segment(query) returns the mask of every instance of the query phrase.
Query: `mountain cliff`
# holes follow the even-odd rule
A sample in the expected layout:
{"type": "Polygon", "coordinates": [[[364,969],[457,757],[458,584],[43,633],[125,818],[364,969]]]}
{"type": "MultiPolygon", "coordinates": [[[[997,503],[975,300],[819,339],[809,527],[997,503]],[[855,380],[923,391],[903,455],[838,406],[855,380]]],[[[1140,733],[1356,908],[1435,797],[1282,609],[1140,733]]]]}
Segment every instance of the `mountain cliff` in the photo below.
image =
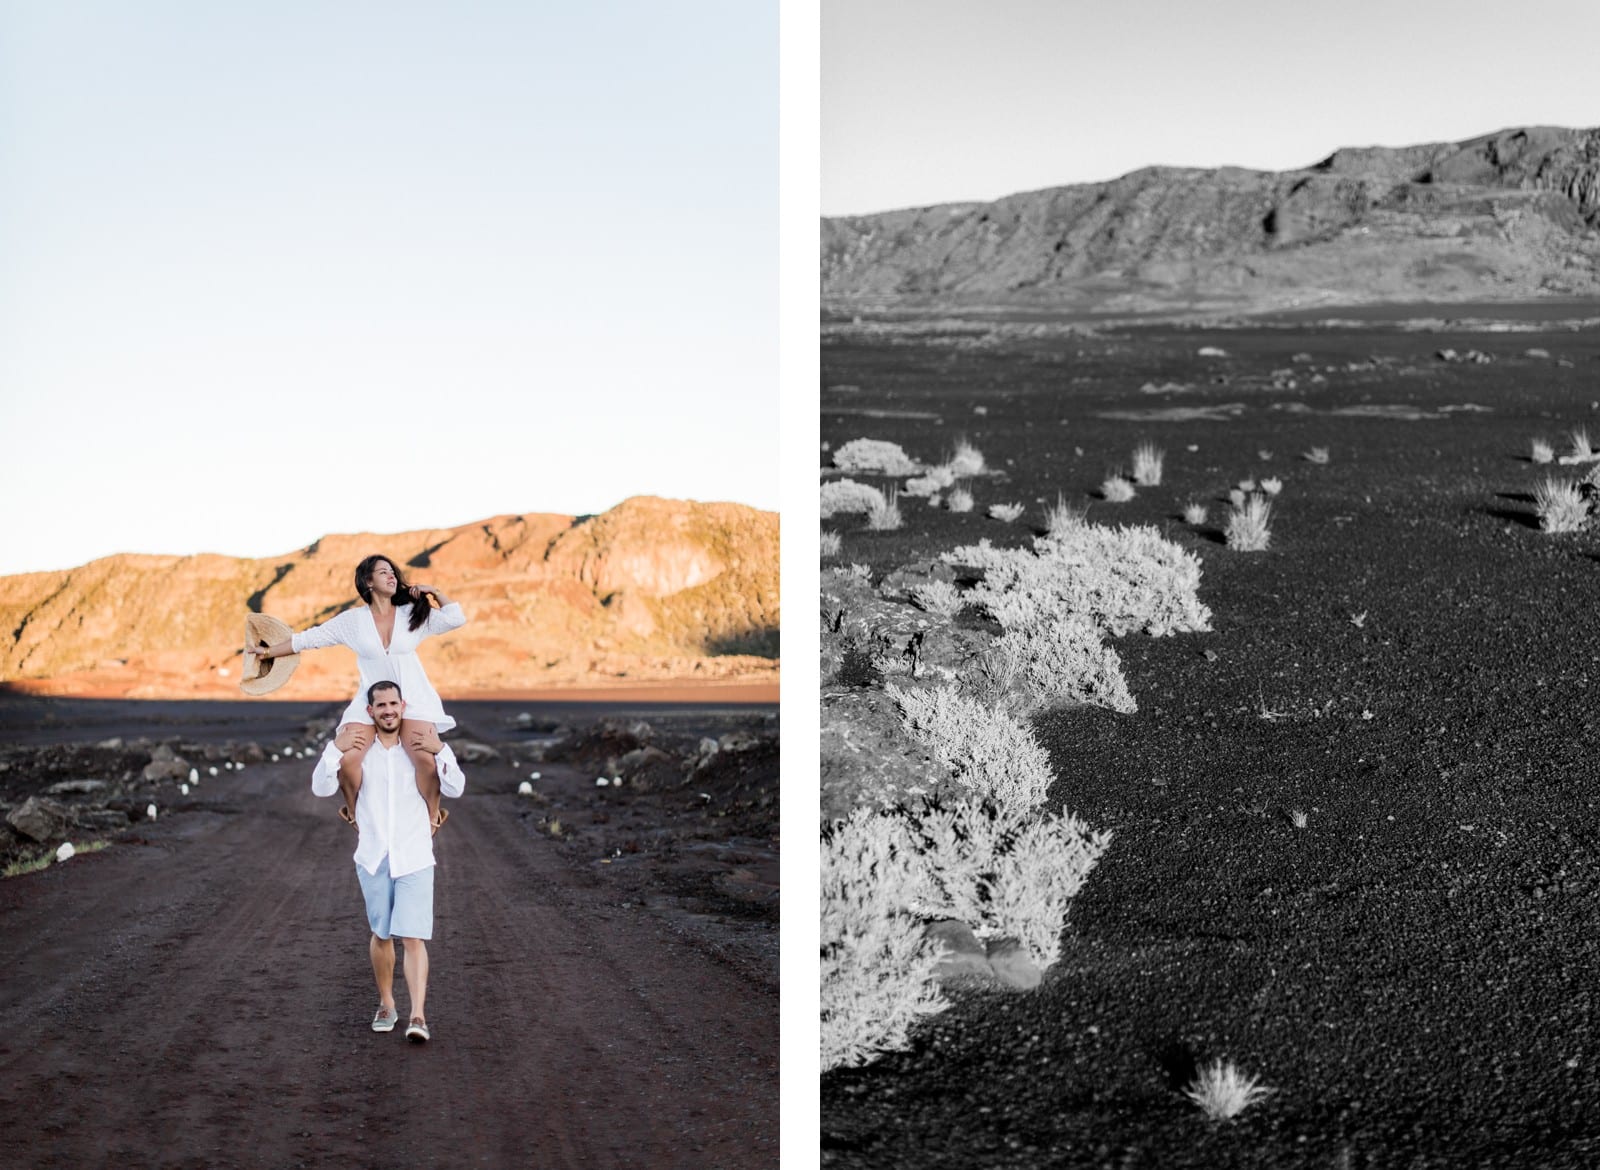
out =
{"type": "MultiPolygon", "coordinates": [[[[70,570],[0,577],[0,680],[26,690],[140,698],[236,697],[245,612],[267,612],[302,630],[356,604],[354,565],[371,552],[392,556],[410,581],[436,585],[466,608],[468,626],[425,643],[420,651],[434,685],[446,696],[620,680],[776,678],[779,622],[778,516],[735,504],[706,504],[637,497],[597,516],[507,515],[453,528],[380,535],[331,535],[283,556],[253,560],[218,556],[113,555],[70,570]]],[[[356,676],[354,653],[339,647],[304,654],[295,674],[275,698],[336,700],[353,694],[356,676]]]]}
{"type": "Polygon", "coordinates": [[[822,221],[822,283],[825,302],[837,308],[892,304],[1030,303],[1089,309],[1140,310],[1182,305],[1242,308],[1367,301],[1500,299],[1600,295],[1600,129],[1533,128],[1513,129],[1458,143],[1342,149],[1310,167],[1282,172],[1151,167],[1112,180],[1013,195],[990,203],[952,204],[822,221]]]}

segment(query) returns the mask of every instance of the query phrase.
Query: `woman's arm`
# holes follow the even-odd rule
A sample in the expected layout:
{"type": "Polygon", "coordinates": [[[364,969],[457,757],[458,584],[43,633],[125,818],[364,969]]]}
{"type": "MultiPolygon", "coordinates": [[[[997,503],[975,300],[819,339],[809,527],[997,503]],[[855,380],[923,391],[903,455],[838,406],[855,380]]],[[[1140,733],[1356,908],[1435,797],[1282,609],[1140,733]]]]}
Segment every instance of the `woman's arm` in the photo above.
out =
{"type": "Polygon", "coordinates": [[[466,618],[459,604],[454,602],[433,586],[415,584],[412,588],[413,604],[427,606],[427,597],[431,595],[438,603],[439,609],[428,608],[427,616],[423,625],[425,636],[445,633],[458,628],[466,623],[466,618]]]}
{"type": "Polygon", "coordinates": [[[245,647],[245,653],[254,655],[261,658],[273,658],[293,654],[292,639],[286,639],[266,647],[245,647]]]}

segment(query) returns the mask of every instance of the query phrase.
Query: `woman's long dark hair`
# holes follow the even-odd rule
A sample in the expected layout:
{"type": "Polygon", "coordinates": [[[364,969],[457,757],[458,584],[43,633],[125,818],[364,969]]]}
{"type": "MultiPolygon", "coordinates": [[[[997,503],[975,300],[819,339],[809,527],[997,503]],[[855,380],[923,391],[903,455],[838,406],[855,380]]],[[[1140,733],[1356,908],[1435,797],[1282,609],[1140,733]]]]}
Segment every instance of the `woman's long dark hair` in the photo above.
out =
{"type": "Polygon", "coordinates": [[[373,599],[370,580],[378,562],[387,562],[394,571],[396,580],[395,605],[412,603],[408,629],[415,631],[426,622],[432,607],[429,597],[425,595],[415,601],[410,597],[409,588],[399,562],[383,554],[373,554],[363,559],[355,569],[355,588],[362,600],[370,605],[373,599]]]}

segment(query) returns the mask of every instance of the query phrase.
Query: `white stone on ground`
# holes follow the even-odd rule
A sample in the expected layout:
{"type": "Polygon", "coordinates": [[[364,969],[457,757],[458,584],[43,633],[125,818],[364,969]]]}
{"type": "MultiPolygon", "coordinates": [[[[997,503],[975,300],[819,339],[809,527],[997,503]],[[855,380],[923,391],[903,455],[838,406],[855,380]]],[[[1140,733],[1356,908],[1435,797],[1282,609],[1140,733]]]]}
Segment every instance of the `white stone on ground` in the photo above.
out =
{"type": "Polygon", "coordinates": [[[528,781],[524,781],[519,784],[518,795],[527,796],[533,794],[533,787],[528,781]]]}
{"type": "Polygon", "coordinates": [[[67,860],[74,856],[76,851],[71,842],[64,842],[58,849],[55,856],[58,862],[67,860]]]}

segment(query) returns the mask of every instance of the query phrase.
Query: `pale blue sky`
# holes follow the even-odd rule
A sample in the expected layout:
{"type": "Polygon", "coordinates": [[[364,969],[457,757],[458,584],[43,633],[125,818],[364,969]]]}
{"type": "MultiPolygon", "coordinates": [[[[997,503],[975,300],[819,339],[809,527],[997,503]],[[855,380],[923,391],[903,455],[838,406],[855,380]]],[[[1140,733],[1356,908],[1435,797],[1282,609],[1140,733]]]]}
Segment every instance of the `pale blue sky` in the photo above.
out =
{"type": "Polygon", "coordinates": [[[112,552],[278,554],[331,532],[455,525],[503,512],[597,512],[637,493],[777,506],[777,2],[757,0],[455,3],[0,0],[0,431],[8,438],[0,475],[11,518],[0,573],[67,567],[112,552]]]}
{"type": "Polygon", "coordinates": [[[1062,184],[1103,180],[1152,164],[1283,169],[1310,164],[1341,146],[1451,141],[1527,124],[1600,126],[1600,84],[1595,83],[1600,7],[1594,0],[1452,0],[1350,0],[1320,5],[1265,0],[822,0],[822,212],[830,216],[955,201],[980,200],[1062,184]]]}

